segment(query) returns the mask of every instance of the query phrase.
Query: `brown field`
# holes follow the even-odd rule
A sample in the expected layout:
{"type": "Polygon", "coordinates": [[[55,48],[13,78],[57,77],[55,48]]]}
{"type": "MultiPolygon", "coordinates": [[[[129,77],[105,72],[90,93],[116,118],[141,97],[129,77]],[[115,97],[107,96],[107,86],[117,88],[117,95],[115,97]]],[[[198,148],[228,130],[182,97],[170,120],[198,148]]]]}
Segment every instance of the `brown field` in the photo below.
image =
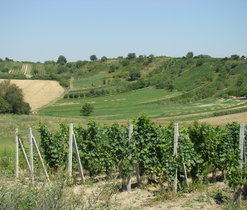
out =
{"type": "Polygon", "coordinates": [[[216,125],[226,125],[226,124],[234,122],[247,124],[247,112],[242,112],[244,113],[239,113],[235,114],[227,115],[216,117],[209,118],[198,120],[200,122],[209,123],[207,124],[216,125]]]}
{"type": "MultiPolygon", "coordinates": [[[[23,90],[24,98],[26,102],[30,104],[32,111],[36,110],[52,102],[57,99],[63,95],[65,91],[63,87],[61,87],[57,81],[39,80],[10,80],[12,81],[10,82],[15,84],[23,90]]],[[[4,81],[0,78],[0,82],[4,81]]]]}

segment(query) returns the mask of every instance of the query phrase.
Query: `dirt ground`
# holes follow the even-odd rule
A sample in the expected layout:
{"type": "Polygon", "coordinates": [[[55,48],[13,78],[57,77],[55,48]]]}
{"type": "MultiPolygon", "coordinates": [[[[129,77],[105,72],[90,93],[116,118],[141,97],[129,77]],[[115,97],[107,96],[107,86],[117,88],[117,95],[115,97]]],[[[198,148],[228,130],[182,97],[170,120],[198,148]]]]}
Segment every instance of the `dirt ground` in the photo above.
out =
{"type": "MultiPolygon", "coordinates": [[[[65,91],[63,87],[61,87],[57,81],[39,80],[10,80],[12,81],[10,82],[15,84],[23,90],[24,98],[26,102],[30,104],[32,112],[54,101],[60,97],[62,96],[65,91]]],[[[0,82],[4,80],[0,79],[0,82]]]]}
{"type": "MultiPolygon", "coordinates": [[[[182,193],[175,195],[171,195],[168,193],[157,197],[158,188],[153,186],[149,186],[144,189],[135,188],[130,191],[121,192],[117,192],[112,195],[109,201],[109,209],[118,209],[125,210],[129,209],[142,210],[169,209],[176,210],[184,210],[201,209],[205,210],[209,209],[212,210],[225,209],[223,204],[219,202],[216,198],[217,193],[220,191],[229,190],[226,184],[222,182],[217,182],[219,183],[209,184],[209,186],[202,189],[197,189],[192,192],[188,193],[182,193]]],[[[81,186],[77,186],[73,188],[74,196],[82,190],[87,193],[87,198],[92,197],[89,195],[95,195],[103,189],[99,187],[98,188],[94,186],[90,186],[90,188],[81,186]]],[[[108,198],[106,191],[98,197],[97,202],[105,202],[108,198]]]]}

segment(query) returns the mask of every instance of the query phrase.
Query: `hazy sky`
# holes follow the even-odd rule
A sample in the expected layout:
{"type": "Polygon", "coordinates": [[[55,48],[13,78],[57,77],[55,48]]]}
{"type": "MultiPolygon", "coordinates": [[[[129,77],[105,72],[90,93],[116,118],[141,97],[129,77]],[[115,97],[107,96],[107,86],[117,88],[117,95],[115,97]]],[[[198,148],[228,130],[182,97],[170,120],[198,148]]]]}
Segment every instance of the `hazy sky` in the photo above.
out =
{"type": "Polygon", "coordinates": [[[144,54],[164,55],[177,57],[185,55],[188,51],[192,51],[196,54],[208,54],[215,57],[222,57],[233,54],[247,55],[247,0],[0,0],[0,58],[8,57],[20,61],[34,61],[57,60],[59,55],[64,55],[69,61],[88,60],[91,54],[95,54],[99,58],[103,56],[111,57],[124,56],[134,51],[137,55],[144,54]]]}

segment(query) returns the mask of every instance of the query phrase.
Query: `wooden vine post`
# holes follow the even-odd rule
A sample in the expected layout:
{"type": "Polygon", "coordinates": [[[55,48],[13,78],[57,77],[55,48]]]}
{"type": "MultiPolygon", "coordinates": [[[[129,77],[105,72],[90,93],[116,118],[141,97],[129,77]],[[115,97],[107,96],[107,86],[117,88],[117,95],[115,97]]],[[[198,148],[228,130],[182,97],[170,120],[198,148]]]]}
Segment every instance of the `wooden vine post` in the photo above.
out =
{"type": "MultiPolygon", "coordinates": [[[[129,131],[128,142],[129,147],[131,147],[131,141],[133,133],[133,125],[132,123],[129,127],[129,131]]],[[[127,178],[127,185],[126,183],[127,187],[127,191],[130,191],[131,189],[131,175],[133,174],[130,173],[127,178]]],[[[129,159],[133,158],[132,157],[131,152],[129,155],[129,159]]]]}
{"type": "Polygon", "coordinates": [[[29,153],[30,157],[28,158],[30,158],[29,163],[30,161],[30,178],[32,183],[34,183],[34,171],[33,156],[33,147],[32,134],[32,130],[30,127],[29,129],[28,137],[29,141],[29,153]]]}
{"type": "Polygon", "coordinates": [[[73,145],[73,125],[71,122],[69,130],[69,149],[68,153],[69,151],[68,156],[68,171],[69,177],[72,177],[72,159],[73,147],[72,149],[73,145]]]}
{"type": "Polygon", "coordinates": [[[16,157],[15,166],[15,175],[18,180],[19,176],[19,139],[18,132],[18,128],[16,128],[15,131],[15,159],[16,157]]]}
{"type": "Polygon", "coordinates": [[[30,150],[30,177],[33,184],[34,182],[34,171],[33,154],[33,145],[38,155],[38,158],[41,163],[43,170],[47,180],[50,181],[49,176],[47,172],[47,170],[44,163],[39,149],[36,141],[32,133],[32,129],[30,127],[29,130],[29,134],[30,150]]]}
{"type": "Polygon", "coordinates": [[[240,163],[239,165],[240,169],[243,169],[244,151],[244,147],[245,131],[245,126],[244,124],[240,124],[240,137],[239,142],[240,158],[240,163]]]}
{"type": "MultiPolygon", "coordinates": [[[[245,157],[244,153],[245,147],[245,126],[244,124],[240,124],[240,128],[239,141],[240,159],[239,164],[239,169],[241,170],[243,169],[243,165],[245,157]]],[[[243,189],[243,187],[244,186],[240,185],[235,192],[234,196],[235,200],[239,203],[241,203],[241,197],[243,189]]]]}
{"type": "Polygon", "coordinates": [[[74,147],[76,155],[77,163],[78,163],[78,167],[81,178],[82,183],[85,183],[85,178],[81,161],[78,148],[76,138],[73,129],[73,125],[71,122],[69,130],[69,148],[68,171],[70,179],[72,176],[72,163],[73,147],[74,147]]]}
{"type": "Polygon", "coordinates": [[[31,171],[31,169],[29,161],[24,147],[20,138],[18,134],[18,128],[16,128],[15,131],[15,152],[16,156],[15,167],[15,173],[17,180],[19,177],[19,147],[20,147],[22,152],[24,156],[24,158],[27,164],[29,171],[31,171]]]}
{"type": "MultiPolygon", "coordinates": [[[[177,157],[178,143],[179,133],[178,129],[179,129],[178,123],[175,123],[174,126],[174,142],[173,153],[175,160],[177,157]]],[[[173,188],[174,192],[177,192],[177,181],[178,183],[177,177],[178,173],[178,169],[176,168],[174,176],[174,183],[173,188]]]]}
{"type": "Polygon", "coordinates": [[[16,178],[19,178],[19,146],[24,156],[24,158],[28,166],[28,167],[30,174],[30,179],[33,184],[34,182],[34,173],[33,154],[33,144],[38,154],[38,157],[41,163],[46,177],[48,181],[50,181],[49,178],[45,165],[43,161],[42,157],[35,139],[33,135],[32,134],[32,130],[33,129],[29,128],[28,136],[29,142],[29,151],[30,155],[29,159],[28,159],[25,149],[21,140],[18,134],[18,128],[16,128],[15,131],[15,152],[16,156],[15,167],[15,172],[16,178]]]}

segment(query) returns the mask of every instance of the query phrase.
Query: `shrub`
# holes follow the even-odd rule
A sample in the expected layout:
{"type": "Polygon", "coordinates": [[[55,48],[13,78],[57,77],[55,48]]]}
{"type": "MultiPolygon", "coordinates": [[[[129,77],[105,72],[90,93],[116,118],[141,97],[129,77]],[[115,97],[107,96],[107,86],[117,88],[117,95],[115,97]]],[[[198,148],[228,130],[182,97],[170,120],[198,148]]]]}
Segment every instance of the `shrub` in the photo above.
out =
{"type": "Polygon", "coordinates": [[[141,75],[140,71],[134,69],[130,71],[129,74],[129,79],[127,80],[131,81],[138,80],[141,76],[141,75]]]}
{"type": "Polygon", "coordinates": [[[1,83],[0,84],[0,97],[2,98],[0,104],[0,109],[2,112],[3,113],[10,113],[8,112],[15,114],[29,114],[31,109],[28,103],[24,102],[24,97],[21,89],[14,84],[10,84],[10,81],[5,81],[1,83]]]}
{"type": "Polygon", "coordinates": [[[92,113],[94,108],[92,104],[88,103],[85,103],[82,107],[80,111],[80,113],[84,116],[88,116],[92,113]]]}

